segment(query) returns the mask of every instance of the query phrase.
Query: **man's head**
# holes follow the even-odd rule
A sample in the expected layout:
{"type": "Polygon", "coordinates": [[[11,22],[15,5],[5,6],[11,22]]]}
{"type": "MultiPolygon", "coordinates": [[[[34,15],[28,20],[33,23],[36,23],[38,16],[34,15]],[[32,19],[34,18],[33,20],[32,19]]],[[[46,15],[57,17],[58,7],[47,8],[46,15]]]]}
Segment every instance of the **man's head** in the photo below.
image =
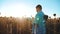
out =
{"type": "Polygon", "coordinates": [[[41,5],[37,5],[36,8],[37,13],[38,12],[42,10],[42,6],[41,5]]]}

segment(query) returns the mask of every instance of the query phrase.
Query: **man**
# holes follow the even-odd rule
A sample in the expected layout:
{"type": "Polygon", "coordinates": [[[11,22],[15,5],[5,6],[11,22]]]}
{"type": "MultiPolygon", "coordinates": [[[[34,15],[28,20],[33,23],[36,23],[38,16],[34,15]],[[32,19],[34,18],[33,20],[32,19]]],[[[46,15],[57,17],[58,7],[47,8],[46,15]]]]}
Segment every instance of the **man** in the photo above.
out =
{"type": "Polygon", "coordinates": [[[46,34],[46,30],[44,17],[44,13],[42,11],[42,6],[41,5],[37,5],[36,8],[37,13],[34,20],[32,28],[32,34],[46,34]]]}

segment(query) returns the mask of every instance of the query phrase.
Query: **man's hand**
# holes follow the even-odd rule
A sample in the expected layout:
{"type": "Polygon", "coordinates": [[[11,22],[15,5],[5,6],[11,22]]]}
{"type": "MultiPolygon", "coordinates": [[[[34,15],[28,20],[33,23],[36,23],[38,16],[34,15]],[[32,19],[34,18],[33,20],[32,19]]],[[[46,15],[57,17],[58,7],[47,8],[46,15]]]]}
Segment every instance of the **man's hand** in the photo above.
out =
{"type": "Polygon", "coordinates": [[[36,24],[34,24],[34,27],[37,28],[39,26],[36,24]]]}

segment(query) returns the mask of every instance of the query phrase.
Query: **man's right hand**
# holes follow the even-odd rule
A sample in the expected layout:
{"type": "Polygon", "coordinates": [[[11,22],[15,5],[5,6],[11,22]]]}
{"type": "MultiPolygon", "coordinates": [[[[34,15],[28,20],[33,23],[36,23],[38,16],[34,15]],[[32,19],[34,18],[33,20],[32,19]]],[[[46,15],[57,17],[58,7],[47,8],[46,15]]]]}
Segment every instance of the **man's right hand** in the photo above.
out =
{"type": "Polygon", "coordinates": [[[36,28],[39,26],[36,24],[33,26],[36,28]]]}

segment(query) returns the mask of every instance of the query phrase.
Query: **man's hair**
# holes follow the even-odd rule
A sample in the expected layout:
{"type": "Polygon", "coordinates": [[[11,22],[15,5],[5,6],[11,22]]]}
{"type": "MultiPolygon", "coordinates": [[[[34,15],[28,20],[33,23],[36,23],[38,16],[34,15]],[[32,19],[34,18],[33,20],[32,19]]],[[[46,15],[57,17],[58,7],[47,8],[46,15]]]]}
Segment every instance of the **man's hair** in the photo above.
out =
{"type": "Polygon", "coordinates": [[[40,7],[38,8],[42,9],[42,6],[41,5],[37,5],[36,8],[40,7]]]}

